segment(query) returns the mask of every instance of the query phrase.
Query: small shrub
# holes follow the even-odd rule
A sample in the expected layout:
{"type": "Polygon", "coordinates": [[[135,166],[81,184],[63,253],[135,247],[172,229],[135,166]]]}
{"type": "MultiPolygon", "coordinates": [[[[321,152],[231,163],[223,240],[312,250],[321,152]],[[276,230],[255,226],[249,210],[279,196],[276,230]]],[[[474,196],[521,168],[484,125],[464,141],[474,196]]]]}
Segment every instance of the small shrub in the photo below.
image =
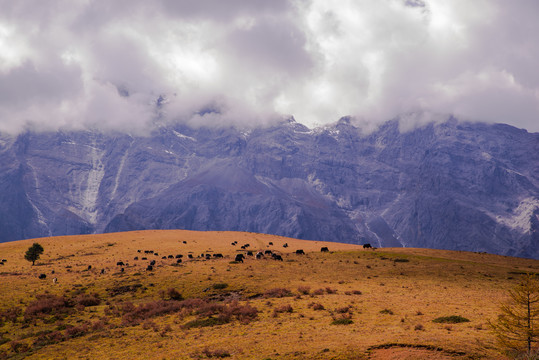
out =
{"type": "Polygon", "coordinates": [[[22,310],[20,308],[16,307],[10,307],[0,312],[0,321],[5,321],[16,322],[18,317],[22,314],[22,310]]]}
{"type": "Polygon", "coordinates": [[[142,324],[142,328],[145,330],[147,330],[151,329],[155,332],[158,332],[159,330],[159,328],[157,324],[151,320],[147,320],[142,324]]]}
{"type": "Polygon", "coordinates": [[[404,258],[398,258],[394,259],[394,262],[398,263],[397,262],[403,263],[408,262],[411,260],[404,258]]]}
{"type": "Polygon", "coordinates": [[[213,284],[212,287],[213,289],[218,290],[224,289],[228,287],[228,284],[226,283],[215,283],[217,284],[213,284]]]}
{"type": "Polygon", "coordinates": [[[224,350],[216,349],[218,350],[210,350],[206,348],[202,352],[206,357],[211,358],[224,358],[229,357],[232,355],[230,353],[224,350]]]}
{"type": "Polygon", "coordinates": [[[167,295],[169,299],[179,301],[183,300],[183,296],[175,289],[173,288],[169,288],[167,291],[167,295]]]}
{"type": "Polygon", "coordinates": [[[10,346],[13,352],[18,353],[23,353],[27,352],[30,348],[28,344],[24,342],[16,341],[11,341],[10,344],[10,346]]]}
{"type": "Polygon", "coordinates": [[[289,304],[285,304],[287,305],[283,305],[274,309],[274,314],[281,313],[292,313],[293,311],[293,309],[291,305],[289,304]]]}
{"type": "Polygon", "coordinates": [[[385,314],[394,315],[393,311],[389,309],[384,309],[380,311],[381,314],[385,314]]]}
{"type": "Polygon", "coordinates": [[[311,306],[313,310],[318,311],[323,310],[325,309],[323,305],[319,303],[312,303],[309,306],[310,308],[311,306]]]}
{"type": "Polygon", "coordinates": [[[182,326],[182,327],[186,329],[202,327],[209,327],[219,325],[226,324],[227,322],[221,319],[213,317],[198,319],[197,319],[190,321],[182,326]]]}
{"type": "Polygon", "coordinates": [[[420,331],[424,330],[424,326],[421,324],[417,324],[416,326],[415,324],[414,330],[416,331],[420,331]]]}
{"type": "Polygon", "coordinates": [[[272,288],[274,289],[269,289],[264,292],[264,296],[267,298],[280,298],[285,297],[292,296],[292,292],[288,289],[284,288],[272,288]]]}
{"type": "Polygon", "coordinates": [[[348,306],[344,307],[335,309],[335,312],[338,313],[343,314],[352,312],[349,310],[351,310],[351,306],[348,306]]]}
{"type": "Polygon", "coordinates": [[[310,287],[308,286],[299,286],[297,289],[300,294],[307,295],[310,293],[310,287]]]}
{"type": "Polygon", "coordinates": [[[98,294],[92,293],[94,294],[82,294],[76,297],[75,299],[75,303],[84,307],[95,306],[99,305],[101,303],[101,299],[100,299],[98,294]]]}
{"type": "Polygon", "coordinates": [[[439,317],[433,320],[434,323],[458,323],[469,322],[470,320],[459,315],[450,315],[452,316],[439,317]]]}
{"type": "Polygon", "coordinates": [[[331,325],[348,325],[353,323],[353,321],[352,319],[345,317],[340,318],[336,319],[331,322],[331,325]]]}
{"type": "Polygon", "coordinates": [[[88,325],[84,324],[83,325],[77,326],[73,326],[67,327],[65,331],[65,335],[66,339],[74,338],[79,337],[85,335],[88,331],[88,325]]]}
{"type": "Polygon", "coordinates": [[[315,295],[323,295],[325,291],[323,290],[325,289],[316,289],[318,290],[314,290],[312,294],[315,295]]]}
{"type": "Polygon", "coordinates": [[[66,340],[65,335],[60,331],[53,331],[49,332],[40,333],[33,343],[34,348],[35,347],[41,347],[45,346],[62,342],[66,340]]]}
{"type": "Polygon", "coordinates": [[[328,295],[329,294],[336,294],[337,292],[337,290],[335,289],[331,289],[330,287],[326,287],[326,289],[325,289],[328,295]]]}
{"type": "Polygon", "coordinates": [[[100,331],[104,329],[106,324],[105,323],[103,320],[99,320],[91,324],[91,330],[94,331],[100,331]]]}

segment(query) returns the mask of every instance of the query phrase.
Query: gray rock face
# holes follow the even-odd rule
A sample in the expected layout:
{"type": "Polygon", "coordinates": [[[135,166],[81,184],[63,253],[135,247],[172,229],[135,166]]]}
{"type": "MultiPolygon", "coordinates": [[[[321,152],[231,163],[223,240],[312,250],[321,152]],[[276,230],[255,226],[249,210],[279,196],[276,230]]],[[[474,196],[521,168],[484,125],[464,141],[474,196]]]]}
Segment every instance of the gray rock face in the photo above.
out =
{"type": "Polygon", "coordinates": [[[27,133],[16,138],[0,135],[0,240],[5,241],[41,236],[151,229],[233,230],[269,233],[305,239],[372,244],[379,247],[398,246],[469,250],[539,258],[539,135],[505,125],[469,124],[452,120],[401,133],[397,121],[387,122],[374,133],[364,135],[345,118],[330,126],[311,130],[291,120],[269,128],[260,128],[247,132],[235,129],[194,129],[179,125],[160,129],[146,137],[88,132],[27,133]]]}

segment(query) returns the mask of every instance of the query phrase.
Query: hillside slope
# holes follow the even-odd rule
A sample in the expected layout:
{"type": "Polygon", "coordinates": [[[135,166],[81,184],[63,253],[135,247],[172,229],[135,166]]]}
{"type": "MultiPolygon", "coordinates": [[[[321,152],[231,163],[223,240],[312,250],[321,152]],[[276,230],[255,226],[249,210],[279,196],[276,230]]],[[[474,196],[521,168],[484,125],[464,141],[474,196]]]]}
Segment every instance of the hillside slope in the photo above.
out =
{"type": "Polygon", "coordinates": [[[314,242],[253,233],[174,231],[137,231],[124,233],[46,238],[0,244],[0,252],[6,261],[0,267],[0,358],[23,358],[33,359],[66,358],[141,359],[145,358],[202,359],[228,356],[237,359],[366,359],[405,358],[440,359],[503,358],[486,323],[499,314],[499,305],[524,272],[539,272],[539,261],[457,251],[402,248],[372,250],[349,244],[314,242]],[[24,251],[36,240],[46,249],[34,267],[24,259],[24,251]],[[432,322],[438,317],[460,315],[470,322],[450,324],[432,322]],[[254,252],[269,250],[281,256],[283,261],[275,260],[267,253],[261,260],[246,254],[250,250],[254,252]],[[244,262],[234,262],[237,254],[245,254],[244,262]],[[304,255],[295,254],[298,249],[304,250],[304,255]],[[320,252],[325,245],[329,252],[320,252]],[[153,259],[156,264],[147,269],[153,259]]]}

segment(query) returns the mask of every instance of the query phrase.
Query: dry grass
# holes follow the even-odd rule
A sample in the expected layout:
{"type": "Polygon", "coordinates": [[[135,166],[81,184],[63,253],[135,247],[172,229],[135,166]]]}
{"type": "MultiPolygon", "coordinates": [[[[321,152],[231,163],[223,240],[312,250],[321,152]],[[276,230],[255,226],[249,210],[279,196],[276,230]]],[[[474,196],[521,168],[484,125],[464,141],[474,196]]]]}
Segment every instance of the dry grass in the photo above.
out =
{"type": "Polygon", "coordinates": [[[473,253],[420,249],[391,249],[365,250],[355,245],[305,241],[252,233],[173,231],[139,231],[125,233],[36,239],[0,244],[0,255],[8,261],[0,269],[0,358],[74,358],[133,359],[137,358],[176,359],[219,358],[324,359],[413,358],[419,354],[421,358],[503,358],[495,346],[495,340],[485,324],[497,315],[499,302],[506,297],[506,291],[516,283],[521,272],[539,272],[539,261],[473,253]],[[252,252],[270,249],[282,255],[284,262],[247,256],[243,263],[231,263],[237,253],[247,253],[239,247],[248,243],[252,252]],[[34,267],[24,259],[24,252],[36,240],[46,250],[34,267]],[[465,317],[470,322],[450,324],[434,323],[435,319],[453,315],[465,317]],[[224,254],[207,260],[201,254],[224,254]],[[152,271],[146,269],[151,259],[156,261],[152,271]],[[322,246],[328,246],[332,253],[320,253],[322,246]],[[295,255],[296,249],[304,249],[306,256],[295,255]],[[181,264],[175,263],[178,254],[183,255],[181,264]],[[45,280],[37,279],[41,273],[48,275],[45,280]]]}

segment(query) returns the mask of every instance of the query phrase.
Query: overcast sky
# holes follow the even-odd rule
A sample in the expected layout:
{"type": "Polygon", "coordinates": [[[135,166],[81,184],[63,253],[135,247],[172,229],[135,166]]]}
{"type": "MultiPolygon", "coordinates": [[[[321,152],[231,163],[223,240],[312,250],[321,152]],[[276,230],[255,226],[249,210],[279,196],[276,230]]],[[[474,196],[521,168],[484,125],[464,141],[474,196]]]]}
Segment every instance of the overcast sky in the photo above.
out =
{"type": "Polygon", "coordinates": [[[141,132],[154,122],[179,121],[194,125],[230,124],[247,125],[266,124],[290,115],[310,127],[337,121],[342,116],[351,115],[360,123],[376,124],[402,114],[418,113],[417,119],[437,118],[441,114],[453,114],[463,119],[508,123],[534,132],[539,131],[539,1],[475,0],[349,0],[330,1],[240,0],[78,0],[0,0],[0,131],[17,132],[27,128],[47,129],[93,127],[141,132]]]}

